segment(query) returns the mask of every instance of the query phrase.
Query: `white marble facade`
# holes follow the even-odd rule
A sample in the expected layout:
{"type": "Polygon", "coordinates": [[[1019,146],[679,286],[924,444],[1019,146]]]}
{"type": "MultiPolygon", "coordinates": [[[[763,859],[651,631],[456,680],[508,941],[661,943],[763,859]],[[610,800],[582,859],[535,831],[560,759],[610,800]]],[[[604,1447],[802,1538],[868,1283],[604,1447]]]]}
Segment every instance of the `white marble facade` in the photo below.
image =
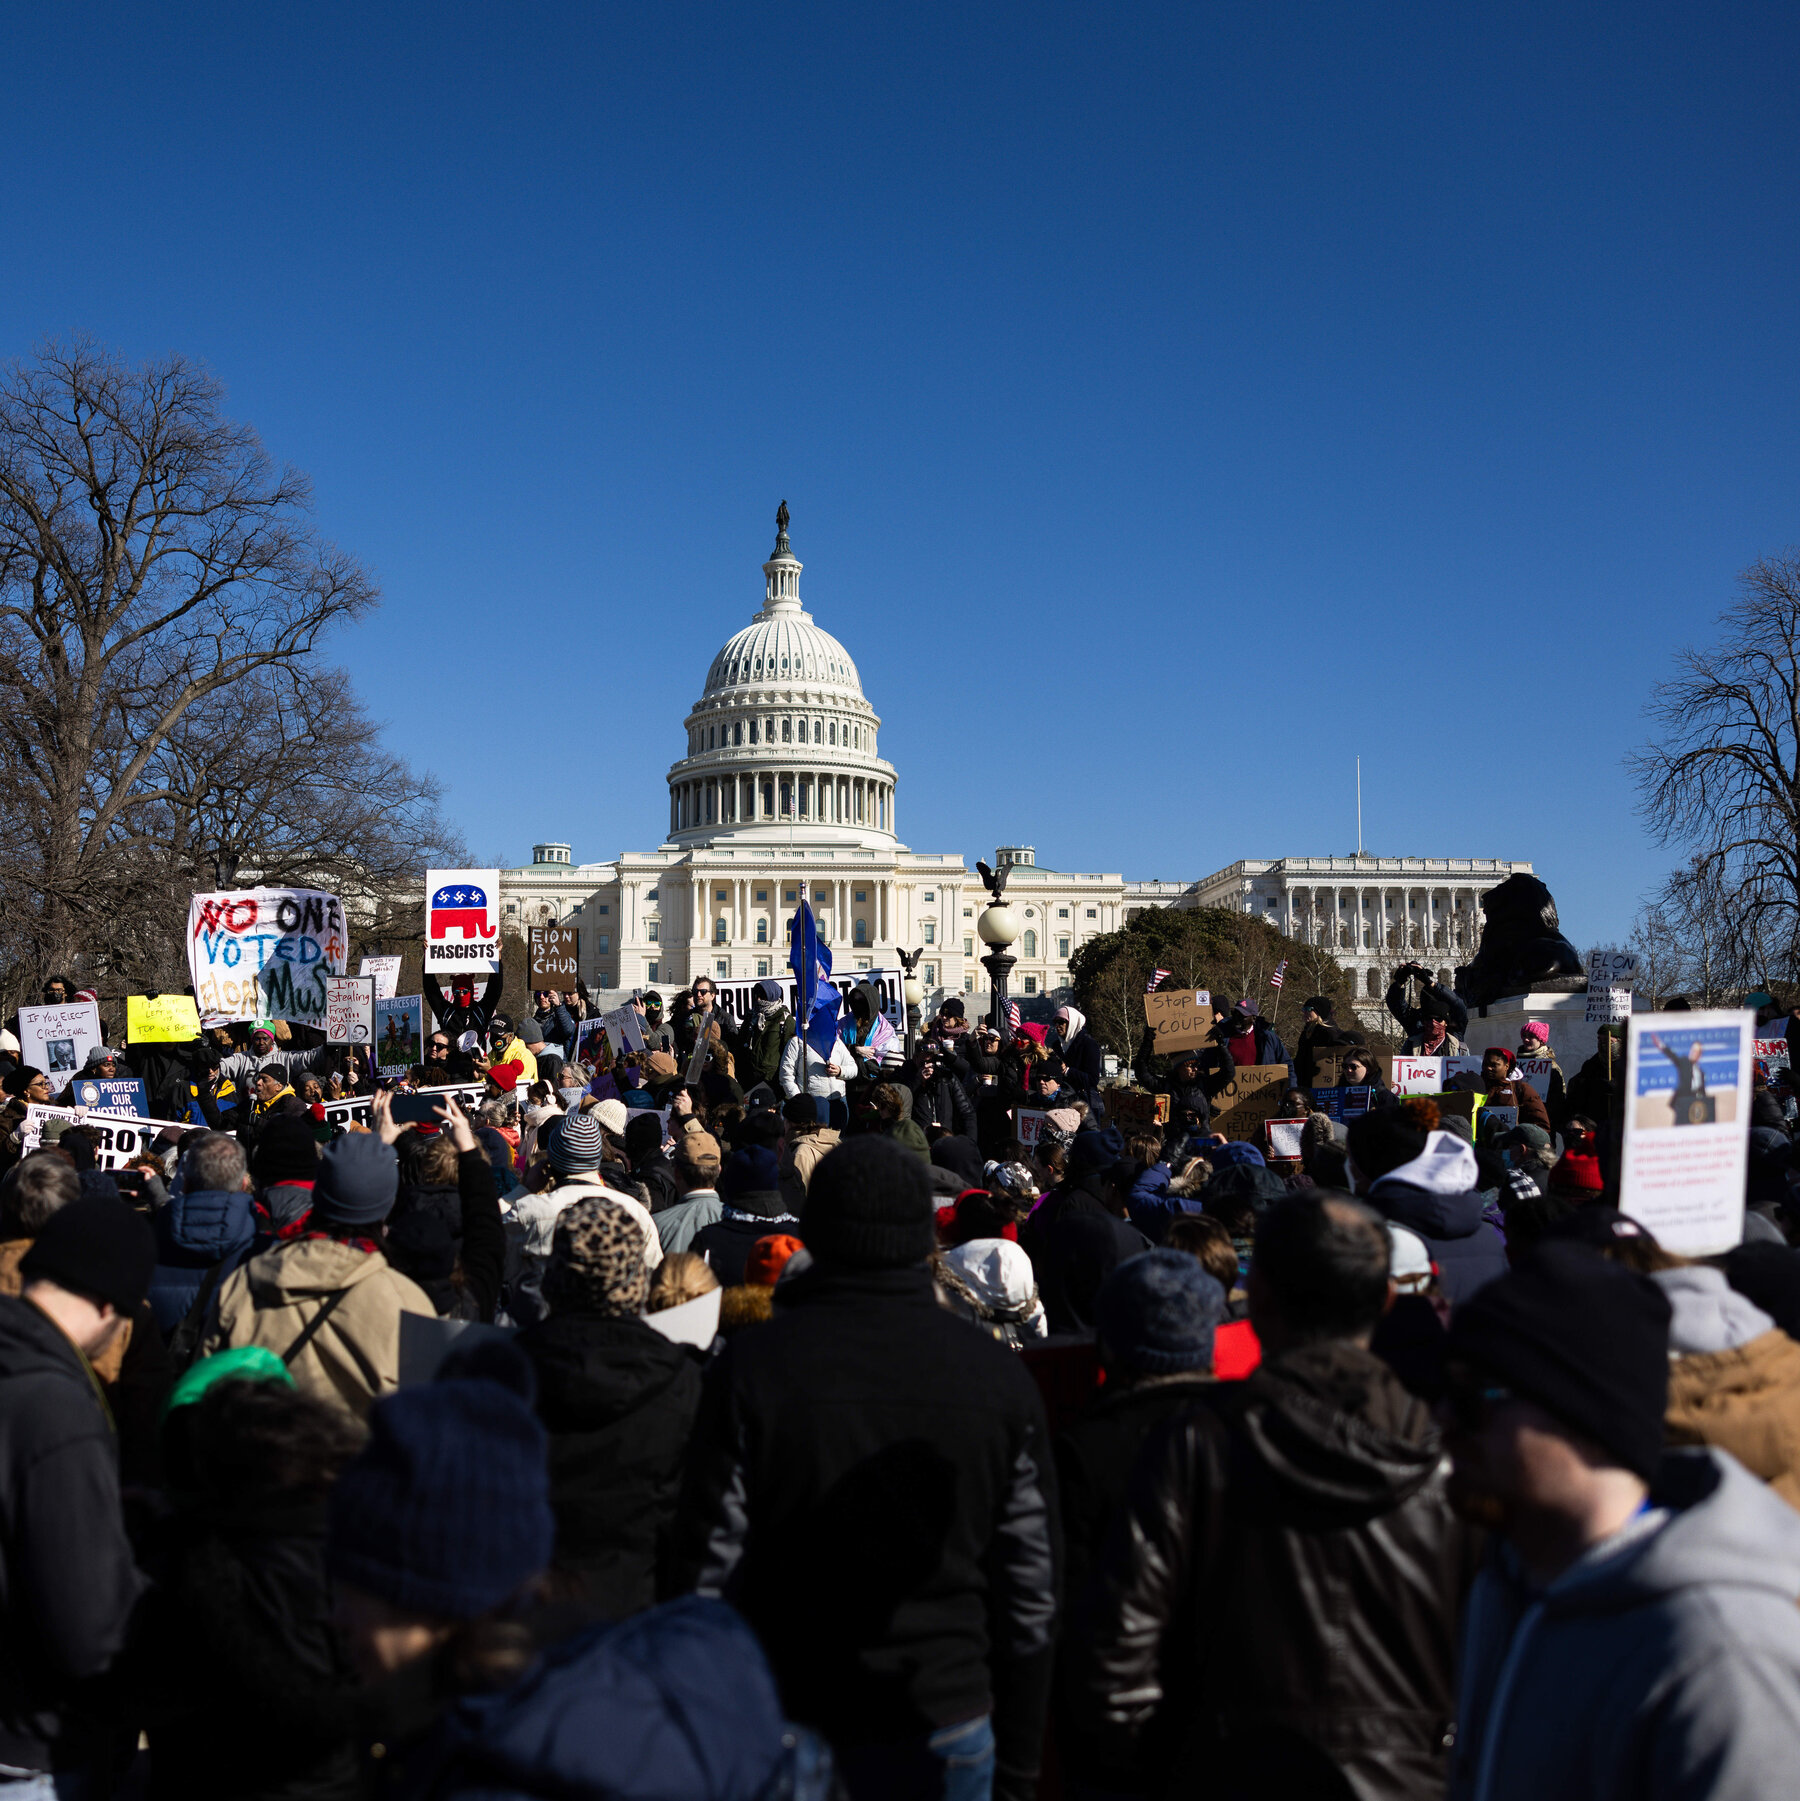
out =
{"type": "MultiPolygon", "coordinates": [[[[686,752],[669,770],[669,835],[658,849],[576,864],[567,842],[534,845],[532,864],[502,871],[502,902],[508,924],[573,923],[580,928],[580,965],[589,989],[681,988],[702,972],[735,981],[785,970],[786,932],[803,881],[840,971],[895,966],[898,948],[923,949],[920,970],[933,999],[962,992],[983,1006],[987,980],[974,927],[986,893],[962,854],[914,852],[897,838],[897,771],[879,755],[880,719],[864,694],[854,660],[803,608],[784,507],[758,613],[718,651],[684,725],[686,752]]],[[[1239,862],[1198,883],[1040,868],[1030,846],[1000,846],[995,858],[1012,867],[1008,893],[1023,918],[1011,991],[1024,998],[1064,989],[1070,957],[1091,936],[1117,930],[1142,907],[1221,905],[1260,913],[1286,930],[1336,944],[1364,988],[1401,956],[1390,944],[1418,934],[1417,959],[1437,967],[1467,956],[1483,891],[1529,863],[1328,857],[1239,862]]]]}

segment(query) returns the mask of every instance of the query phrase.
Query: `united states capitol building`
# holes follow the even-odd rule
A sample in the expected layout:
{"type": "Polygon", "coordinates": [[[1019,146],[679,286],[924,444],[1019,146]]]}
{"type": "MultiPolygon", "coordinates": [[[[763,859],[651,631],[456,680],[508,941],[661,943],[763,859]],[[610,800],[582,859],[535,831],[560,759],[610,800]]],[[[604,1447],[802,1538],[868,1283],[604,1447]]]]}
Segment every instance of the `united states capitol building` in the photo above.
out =
{"type": "MultiPolygon", "coordinates": [[[[670,767],[668,833],[658,848],[576,863],[569,843],[536,844],[531,865],[502,871],[502,902],[507,925],[576,924],[582,973],[589,989],[656,987],[670,993],[704,974],[725,982],[785,972],[787,928],[803,883],[839,972],[897,967],[899,949],[918,950],[929,1005],[956,992],[983,1006],[987,984],[975,923],[986,893],[964,852],[914,852],[898,836],[898,771],[880,755],[880,723],[849,652],[803,608],[784,502],[759,610],[715,655],[685,725],[685,753],[670,767]]],[[[1530,863],[1495,860],[1358,856],[1243,859],[1197,881],[1132,880],[1119,873],[1056,871],[1038,865],[1031,846],[1006,845],[995,853],[1022,924],[1009,990],[1016,996],[1054,995],[1067,986],[1069,960],[1088,938],[1117,930],[1143,908],[1220,906],[1260,915],[1290,935],[1335,946],[1365,999],[1378,1000],[1393,964],[1408,957],[1445,966],[1472,951],[1479,933],[1481,895],[1530,863]]]]}

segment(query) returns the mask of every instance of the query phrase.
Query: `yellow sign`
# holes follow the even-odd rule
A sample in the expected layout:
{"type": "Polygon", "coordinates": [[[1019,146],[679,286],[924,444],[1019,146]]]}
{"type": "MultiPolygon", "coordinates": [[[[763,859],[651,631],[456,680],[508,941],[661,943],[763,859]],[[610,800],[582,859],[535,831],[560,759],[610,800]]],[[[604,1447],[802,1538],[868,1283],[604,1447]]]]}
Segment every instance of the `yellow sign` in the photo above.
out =
{"type": "Polygon", "coordinates": [[[200,1028],[196,1002],[191,995],[165,995],[155,996],[131,996],[127,998],[127,1040],[131,1043],[186,1042],[198,1037],[200,1028]]]}

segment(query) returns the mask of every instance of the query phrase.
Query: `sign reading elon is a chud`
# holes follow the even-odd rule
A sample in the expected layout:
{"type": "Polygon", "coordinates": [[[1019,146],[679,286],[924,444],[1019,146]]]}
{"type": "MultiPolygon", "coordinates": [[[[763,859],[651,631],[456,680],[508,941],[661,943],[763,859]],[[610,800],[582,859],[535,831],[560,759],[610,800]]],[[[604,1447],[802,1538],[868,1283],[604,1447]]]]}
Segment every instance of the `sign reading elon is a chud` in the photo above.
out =
{"type": "Polygon", "coordinates": [[[423,969],[429,973],[494,974],[501,966],[500,903],[500,871],[496,868],[468,870],[429,870],[427,876],[423,969]]]}
{"type": "Polygon", "coordinates": [[[255,889],[194,894],[190,903],[188,951],[195,1000],[203,1025],[213,1025],[271,1017],[321,1027],[326,1016],[327,978],[347,971],[348,937],[340,898],[323,890],[259,887],[255,889]]]}

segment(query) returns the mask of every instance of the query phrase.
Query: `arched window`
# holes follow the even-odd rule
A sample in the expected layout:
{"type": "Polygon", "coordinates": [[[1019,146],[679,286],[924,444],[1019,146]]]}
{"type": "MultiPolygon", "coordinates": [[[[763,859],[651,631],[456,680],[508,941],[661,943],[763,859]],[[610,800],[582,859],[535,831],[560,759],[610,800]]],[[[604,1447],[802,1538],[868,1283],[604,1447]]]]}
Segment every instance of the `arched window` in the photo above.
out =
{"type": "Polygon", "coordinates": [[[1035,930],[1027,929],[1022,935],[1022,954],[1024,958],[1031,959],[1037,957],[1037,935],[1035,930]]]}
{"type": "Polygon", "coordinates": [[[782,722],[782,742],[792,742],[792,720],[784,718],[782,722]]]}
{"type": "Polygon", "coordinates": [[[818,744],[823,743],[823,722],[816,719],[813,724],[813,743],[818,744]]]}
{"type": "Polygon", "coordinates": [[[758,742],[758,724],[753,718],[750,723],[749,732],[749,739],[750,743],[754,744],[758,742]]]}
{"type": "Polygon", "coordinates": [[[1377,997],[1384,993],[1379,971],[1373,967],[1367,971],[1366,986],[1366,992],[1371,997],[1377,997]]]}
{"type": "Polygon", "coordinates": [[[735,745],[741,746],[743,743],[743,726],[741,722],[735,725],[733,729],[733,740],[735,745]]]}
{"type": "Polygon", "coordinates": [[[854,925],[854,941],[856,945],[861,946],[867,944],[867,936],[868,928],[866,919],[858,918],[854,925]]]}
{"type": "Polygon", "coordinates": [[[719,944],[724,944],[728,942],[729,934],[728,922],[726,918],[721,917],[716,920],[715,941],[719,944]]]}
{"type": "Polygon", "coordinates": [[[834,746],[837,742],[837,725],[835,721],[830,723],[829,731],[829,742],[834,746]]]}
{"type": "Polygon", "coordinates": [[[756,943],[761,945],[768,943],[768,920],[759,918],[756,924],[756,943]]]}

